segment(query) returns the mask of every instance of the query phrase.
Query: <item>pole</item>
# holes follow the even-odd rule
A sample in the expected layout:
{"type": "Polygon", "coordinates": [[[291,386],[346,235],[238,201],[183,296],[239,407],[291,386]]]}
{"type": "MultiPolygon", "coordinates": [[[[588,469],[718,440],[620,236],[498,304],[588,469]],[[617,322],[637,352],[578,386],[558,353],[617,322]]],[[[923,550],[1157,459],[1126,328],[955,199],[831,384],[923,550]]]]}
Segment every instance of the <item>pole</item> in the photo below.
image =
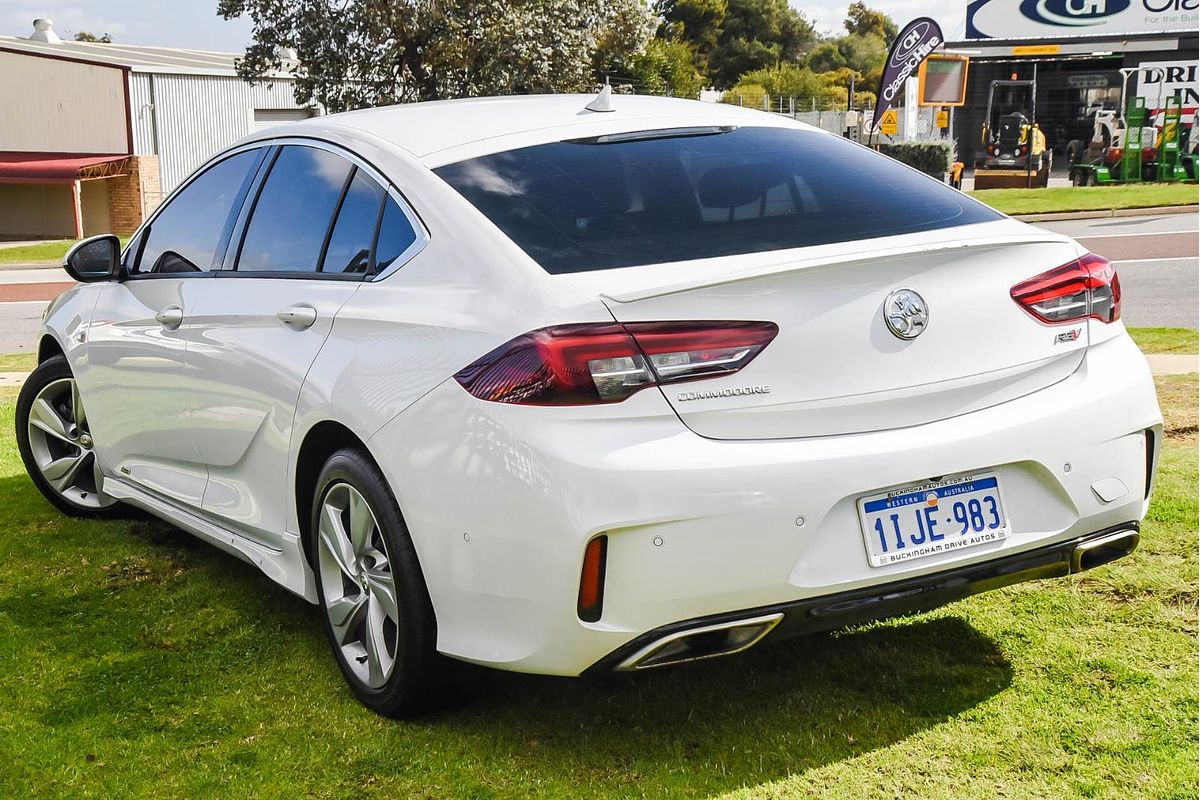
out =
{"type": "Polygon", "coordinates": [[[83,226],[81,196],[81,181],[77,179],[72,182],[73,215],[74,215],[75,238],[78,240],[84,238],[83,226]]]}
{"type": "Polygon", "coordinates": [[[1035,60],[1032,65],[1031,102],[1031,118],[1028,136],[1027,175],[1027,183],[1026,188],[1032,188],[1032,169],[1035,134],[1034,127],[1036,124],[1036,119],[1037,107],[1036,109],[1037,95],[1036,89],[1037,81],[1037,63],[1035,60]]]}

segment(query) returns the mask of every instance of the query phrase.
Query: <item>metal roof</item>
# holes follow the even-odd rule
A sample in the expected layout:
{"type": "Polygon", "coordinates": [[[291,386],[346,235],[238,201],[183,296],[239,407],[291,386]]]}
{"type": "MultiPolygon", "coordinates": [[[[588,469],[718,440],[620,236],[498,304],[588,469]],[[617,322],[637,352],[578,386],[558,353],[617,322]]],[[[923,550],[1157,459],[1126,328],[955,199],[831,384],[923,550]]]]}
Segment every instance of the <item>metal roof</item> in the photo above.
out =
{"type": "MultiPolygon", "coordinates": [[[[96,43],[69,41],[51,43],[10,36],[0,36],[0,50],[114,66],[139,72],[236,76],[236,60],[242,57],[242,53],[234,53],[111,43],[96,43]]],[[[290,77],[287,72],[273,73],[270,77],[290,77]]]]}

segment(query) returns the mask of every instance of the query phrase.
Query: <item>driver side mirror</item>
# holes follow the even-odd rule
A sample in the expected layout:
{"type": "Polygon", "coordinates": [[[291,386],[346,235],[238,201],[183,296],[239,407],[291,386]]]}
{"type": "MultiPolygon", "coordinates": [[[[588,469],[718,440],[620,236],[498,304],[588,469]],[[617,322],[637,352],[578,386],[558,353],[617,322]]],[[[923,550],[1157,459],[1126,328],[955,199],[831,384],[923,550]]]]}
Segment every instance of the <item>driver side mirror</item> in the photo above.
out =
{"type": "Polygon", "coordinates": [[[120,241],[116,235],[104,234],[83,239],[72,246],[68,251],[64,259],[63,266],[66,272],[78,282],[102,282],[118,277],[120,269],[120,241]]]}

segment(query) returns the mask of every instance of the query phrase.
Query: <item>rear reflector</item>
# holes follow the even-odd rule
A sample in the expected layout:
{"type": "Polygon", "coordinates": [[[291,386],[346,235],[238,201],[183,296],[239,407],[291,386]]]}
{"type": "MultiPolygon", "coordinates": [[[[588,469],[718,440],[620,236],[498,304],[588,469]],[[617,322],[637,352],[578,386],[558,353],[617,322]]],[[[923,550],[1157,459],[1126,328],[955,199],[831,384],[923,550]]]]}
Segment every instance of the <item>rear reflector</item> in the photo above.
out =
{"type": "Polygon", "coordinates": [[[594,538],[589,542],[585,549],[580,581],[577,608],[578,617],[585,622],[595,622],[599,620],[602,612],[604,583],[606,564],[607,536],[602,535],[594,538]]]}
{"type": "Polygon", "coordinates": [[[1090,317],[1108,324],[1119,319],[1121,307],[1121,289],[1116,270],[1104,257],[1089,253],[1074,261],[1043,273],[1016,285],[1011,290],[1011,297],[1027,311],[1043,322],[1055,324],[1076,322],[1090,317]]]}
{"type": "Polygon", "coordinates": [[[710,322],[665,322],[577,324],[543,328],[518,336],[459,371],[454,378],[475,397],[492,402],[531,405],[575,405],[620,402],[641,389],[654,385],[717,377],[736,372],[750,362],[778,334],[778,326],[769,322],[714,321],[710,322]]]}

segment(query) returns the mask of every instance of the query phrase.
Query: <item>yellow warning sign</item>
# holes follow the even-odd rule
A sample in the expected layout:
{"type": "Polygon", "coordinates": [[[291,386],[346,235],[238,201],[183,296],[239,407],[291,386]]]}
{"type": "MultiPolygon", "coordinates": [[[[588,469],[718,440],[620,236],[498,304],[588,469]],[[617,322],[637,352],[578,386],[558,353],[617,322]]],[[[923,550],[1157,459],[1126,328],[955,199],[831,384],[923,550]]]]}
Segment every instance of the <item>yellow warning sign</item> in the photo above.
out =
{"type": "Polygon", "coordinates": [[[944,109],[940,109],[936,115],[936,127],[940,129],[945,129],[949,127],[949,116],[948,111],[944,109]]]}
{"type": "Polygon", "coordinates": [[[898,113],[896,109],[887,109],[884,113],[881,119],[880,130],[882,134],[891,136],[897,134],[898,128],[898,113]]]}

